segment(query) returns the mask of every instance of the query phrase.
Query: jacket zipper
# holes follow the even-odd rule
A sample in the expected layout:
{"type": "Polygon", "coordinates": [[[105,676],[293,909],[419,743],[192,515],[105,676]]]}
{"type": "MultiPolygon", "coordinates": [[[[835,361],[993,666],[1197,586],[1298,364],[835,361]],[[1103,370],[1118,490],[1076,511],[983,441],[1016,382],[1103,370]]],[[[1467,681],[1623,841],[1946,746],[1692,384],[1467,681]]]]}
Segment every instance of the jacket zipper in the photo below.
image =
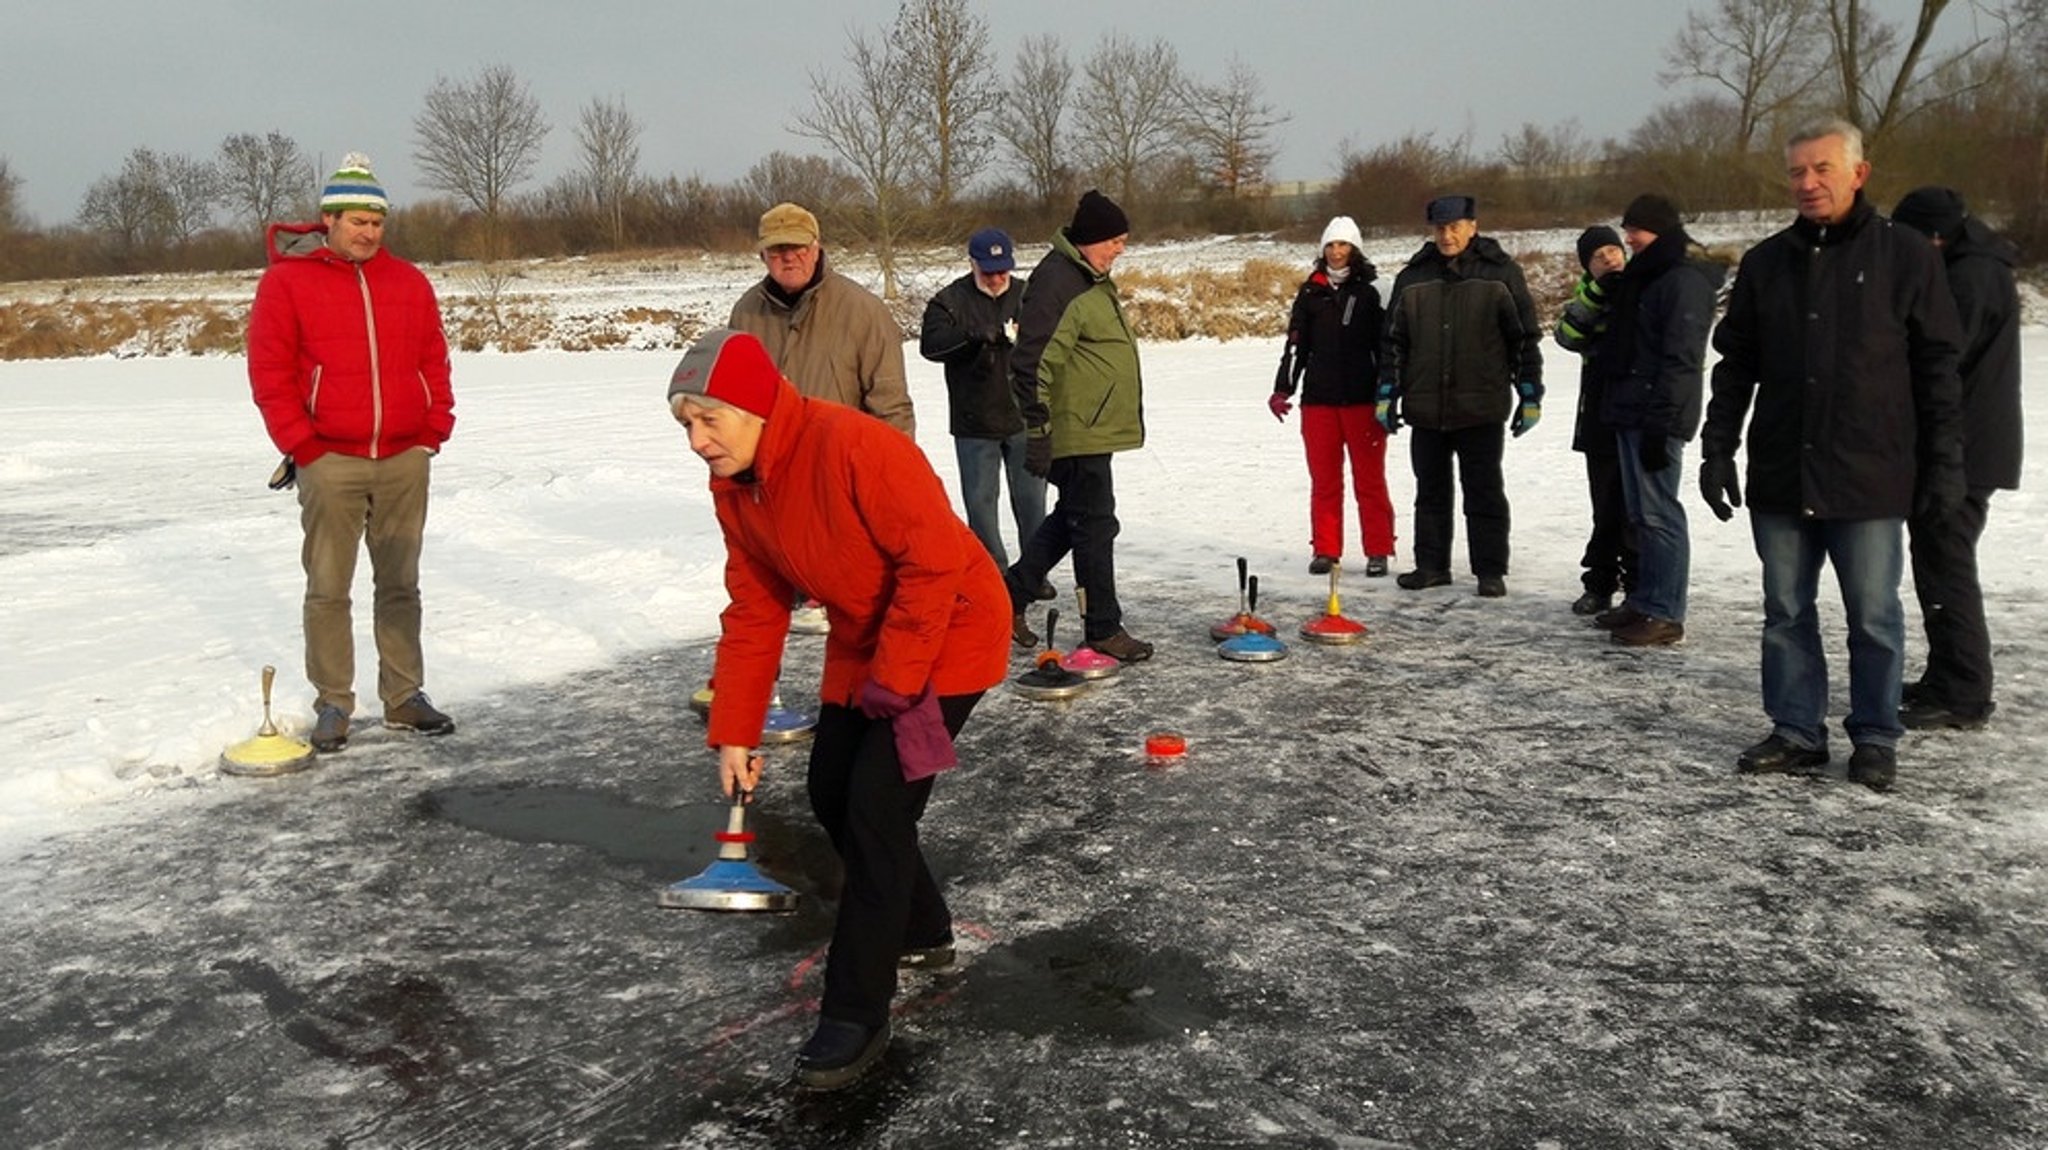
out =
{"type": "Polygon", "coordinates": [[[362,263],[354,263],[354,269],[363,303],[370,360],[370,380],[372,393],[373,421],[369,452],[369,459],[380,459],[382,432],[381,368],[376,323],[370,290],[362,263]]]}

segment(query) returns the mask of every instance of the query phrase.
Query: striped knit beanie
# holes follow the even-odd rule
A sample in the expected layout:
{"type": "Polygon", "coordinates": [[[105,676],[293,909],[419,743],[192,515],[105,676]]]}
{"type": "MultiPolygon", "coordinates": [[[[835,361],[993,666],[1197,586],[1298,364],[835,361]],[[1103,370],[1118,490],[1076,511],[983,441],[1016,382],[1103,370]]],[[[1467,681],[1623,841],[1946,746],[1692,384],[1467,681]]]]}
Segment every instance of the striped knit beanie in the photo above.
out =
{"type": "Polygon", "coordinates": [[[320,201],[320,209],[323,214],[334,214],[351,210],[385,213],[389,211],[389,202],[384,190],[370,168],[370,160],[360,152],[350,152],[344,158],[340,166],[325,182],[320,201]]]}

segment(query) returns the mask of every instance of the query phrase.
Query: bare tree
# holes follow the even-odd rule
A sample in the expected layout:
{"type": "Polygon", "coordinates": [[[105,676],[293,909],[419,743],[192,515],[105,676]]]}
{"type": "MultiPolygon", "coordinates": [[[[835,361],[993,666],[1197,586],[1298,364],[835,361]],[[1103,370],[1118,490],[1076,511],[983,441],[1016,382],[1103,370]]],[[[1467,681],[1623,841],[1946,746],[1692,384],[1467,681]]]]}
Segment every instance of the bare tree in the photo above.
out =
{"type": "Polygon", "coordinates": [[[624,244],[624,206],[638,178],[640,123],[622,100],[609,102],[594,99],[582,109],[575,133],[584,162],[585,185],[606,224],[614,247],[624,244]]]}
{"type": "Polygon", "coordinates": [[[209,226],[218,196],[215,173],[209,165],[180,154],[159,154],[147,148],[137,148],[128,155],[119,174],[96,180],[87,190],[77,219],[80,226],[100,232],[110,247],[122,253],[133,254],[159,249],[184,241],[209,226]]]}
{"type": "Polygon", "coordinates": [[[1182,88],[1182,101],[1188,138],[1208,183],[1232,198],[1266,183],[1277,148],[1271,133],[1290,118],[1264,101],[1262,81],[1240,58],[1232,56],[1223,82],[1212,84],[1189,80],[1182,88]]]}
{"type": "Polygon", "coordinates": [[[256,229],[306,209],[318,177],[313,165],[294,140],[274,130],[260,137],[248,132],[227,136],[220,146],[217,164],[222,198],[233,214],[244,223],[256,229]]]}
{"type": "Polygon", "coordinates": [[[1108,33],[1084,65],[1075,103],[1077,147],[1084,165],[1128,203],[1134,200],[1145,170],[1182,149],[1186,138],[1181,72],[1176,51],[1163,39],[1141,46],[1118,33],[1108,33]]]}
{"type": "Polygon", "coordinates": [[[782,201],[805,205],[815,211],[831,212],[857,200],[861,191],[859,182],[841,166],[824,157],[799,155],[778,150],[756,162],[741,182],[743,192],[762,209],[782,201]]]}
{"type": "Polygon", "coordinates": [[[19,191],[23,181],[13,173],[9,161],[4,157],[0,157],[0,235],[19,230],[23,223],[19,202],[19,191]]]}
{"type": "Polygon", "coordinates": [[[1805,99],[1823,75],[1821,64],[1829,48],[1817,0],[1717,0],[1710,11],[1688,10],[1686,23],[1664,52],[1666,67],[1659,77],[1667,85],[1695,79],[1724,90],[1735,103],[1737,121],[1732,148],[1746,155],[1763,124],[1805,99]]]}
{"type": "Polygon", "coordinates": [[[986,20],[971,13],[965,0],[906,0],[899,11],[893,36],[902,51],[906,80],[916,102],[914,117],[922,126],[923,161],[933,201],[944,206],[980,173],[993,147],[990,122],[1000,98],[986,20]]]}
{"type": "Polygon", "coordinates": [[[1935,28],[1952,0],[1920,0],[1911,32],[1901,41],[1899,26],[1876,18],[1862,0],[1822,0],[1843,115],[1874,139],[1882,138],[1903,121],[1966,92],[1974,83],[1959,66],[1991,40],[1979,35],[1948,51],[1928,55],[1935,28]],[[1889,67],[1889,81],[1881,74],[1889,67]]]}
{"type": "Polygon", "coordinates": [[[492,221],[497,221],[509,192],[531,174],[549,127],[528,87],[507,65],[486,66],[469,82],[437,78],[414,122],[415,140],[414,160],[420,165],[425,185],[453,194],[492,221]]]}
{"type": "Polygon", "coordinates": [[[1043,205],[1051,206],[1071,190],[1062,127],[1072,90],[1073,69],[1057,37],[1047,34],[1026,39],[1021,45],[1013,67],[1012,80],[1007,97],[994,116],[997,132],[1011,149],[1011,163],[1043,205]]]}
{"type": "Polygon", "coordinates": [[[845,58],[853,71],[850,80],[842,84],[814,71],[811,76],[812,107],[797,117],[792,132],[820,142],[833,151],[856,177],[866,199],[868,231],[882,269],[884,299],[896,296],[896,247],[907,226],[910,206],[909,184],[914,175],[920,147],[913,138],[912,89],[904,56],[887,36],[875,41],[853,32],[845,58]]]}

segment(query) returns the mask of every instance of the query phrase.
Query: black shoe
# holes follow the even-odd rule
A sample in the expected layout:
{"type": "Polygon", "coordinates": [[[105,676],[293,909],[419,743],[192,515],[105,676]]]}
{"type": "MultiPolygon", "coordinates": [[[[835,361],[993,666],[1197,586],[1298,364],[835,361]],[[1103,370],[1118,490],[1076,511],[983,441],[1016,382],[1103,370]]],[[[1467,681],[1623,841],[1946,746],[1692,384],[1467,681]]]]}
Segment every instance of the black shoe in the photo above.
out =
{"type": "Polygon", "coordinates": [[[1033,600],[1042,602],[1054,600],[1059,596],[1057,591],[1048,581],[1042,580],[1032,594],[1033,600]]]}
{"type": "Polygon", "coordinates": [[[851,1084],[879,1059],[886,1049],[890,1038],[888,1024],[873,1028],[842,1020],[821,1017],[814,1033],[797,1054],[795,1076],[799,1085],[812,1090],[835,1090],[851,1084]]]}
{"type": "Polygon", "coordinates": [[[455,724],[451,717],[435,708],[425,693],[416,691],[398,706],[387,708],[384,715],[384,725],[388,728],[414,731],[422,735],[437,736],[452,733],[455,729],[455,724]]]}
{"type": "Polygon", "coordinates": [[[1953,707],[1926,697],[1924,692],[1916,700],[1902,704],[1899,714],[1901,724],[1909,729],[1922,730],[1952,729],[1959,730],[1974,730],[1982,728],[1995,708],[1995,703],[1987,702],[1979,708],[1963,708],[1953,707]]]}
{"type": "Polygon", "coordinates": [[[1848,780],[1878,792],[1885,792],[1891,789],[1896,773],[1896,756],[1894,748],[1875,744],[1857,744],[1848,762],[1848,780]]]}
{"type": "Polygon", "coordinates": [[[1387,556],[1369,556],[1364,574],[1369,578],[1384,578],[1389,572],[1389,560],[1387,556]]]}
{"type": "Polygon", "coordinates": [[[1622,629],[1648,618],[1644,613],[1623,602],[1621,606],[1598,613],[1593,620],[1595,626],[1610,631],[1622,629]]]}
{"type": "Polygon", "coordinates": [[[942,942],[929,946],[908,948],[898,954],[898,969],[915,970],[936,970],[949,967],[955,962],[956,952],[953,940],[949,938],[942,942]]]}
{"type": "Polygon", "coordinates": [[[1088,640],[1084,645],[1091,649],[1116,659],[1122,663],[1140,662],[1150,658],[1154,649],[1152,644],[1135,639],[1120,627],[1115,633],[1100,639],[1088,640]]]}
{"type": "Polygon", "coordinates": [[[1307,571],[1312,575],[1327,575],[1337,562],[1333,557],[1321,554],[1316,554],[1312,558],[1307,571]]]}
{"type": "Polygon", "coordinates": [[[316,708],[316,723],[309,739],[315,751],[321,753],[334,753],[346,749],[350,727],[350,716],[337,706],[323,703],[316,708]]]}
{"type": "Polygon", "coordinates": [[[1743,751],[1736,760],[1737,772],[1743,774],[1804,774],[1829,762],[1829,753],[1823,748],[1808,748],[1797,746],[1779,734],[1773,733],[1763,741],[1743,751]]]}
{"type": "Polygon", "coordinates": [[[1613,601],[1612,593],[1601,594],[1588,590],[1570,604],[1572,613],[1579,616],[1597,616],[1612,609],[1613,601]]]}
{"type": "Polygon", "coordinates": [[[1439,570],[1431,571],[1418,569],[1398,575],[1396,581],[1398,586],[1407,590],[1417,590],[1451,585],[1452,580],[1448,571],[1439,570]]]}
{"type": "Polygon", "coordinates": [[[1479,597],[1496,598],[1504,597],[1508,592],[1503,576],[1479,576],[1477,582],[1477,593],[1479,597]]]}
{"type": "Polygon", "coordinates": [[[1931,697],[1923,680],[1903,683],[1901,691],[1901,708],[1925,701],[1931,697]]]}
{"type": "Polygon", "coordinates": [[[1027,648],[1035,647],[1040,639],[1029,627],[1025,613],[1018,612],[1013,615],[1013,641],[1017,646],[1027,648]]]}

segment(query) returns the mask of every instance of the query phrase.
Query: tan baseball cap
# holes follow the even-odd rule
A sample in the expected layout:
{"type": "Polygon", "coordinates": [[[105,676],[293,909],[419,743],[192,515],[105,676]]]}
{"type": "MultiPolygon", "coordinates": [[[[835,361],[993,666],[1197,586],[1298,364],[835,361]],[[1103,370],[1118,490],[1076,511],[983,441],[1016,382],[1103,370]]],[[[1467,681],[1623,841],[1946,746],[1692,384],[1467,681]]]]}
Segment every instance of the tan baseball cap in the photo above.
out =
{"type": "Polygon", "coordinates": [[[816,216],[795,203],[783,202],[772,207],[760,217],[757,248],[762,250],[782,245],[808,246],[819,242],[820,232],[816,216]]]}

